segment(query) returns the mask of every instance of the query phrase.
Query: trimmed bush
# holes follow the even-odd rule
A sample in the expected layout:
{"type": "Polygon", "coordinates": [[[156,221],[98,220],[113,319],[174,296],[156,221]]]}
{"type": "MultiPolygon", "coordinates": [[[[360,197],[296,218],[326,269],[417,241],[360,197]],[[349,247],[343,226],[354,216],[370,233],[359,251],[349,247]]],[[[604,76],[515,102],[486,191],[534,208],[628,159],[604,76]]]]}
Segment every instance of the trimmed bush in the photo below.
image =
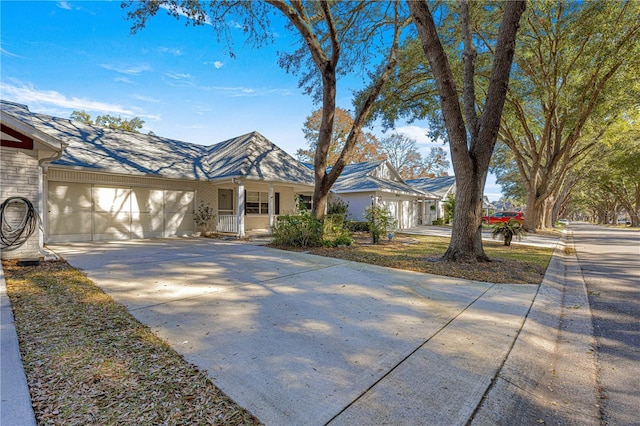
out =
{"type": "Polygon", "coordinates": [[[273,229],[272,242],[277,245],[297,247],[313,247],[322,245],[322,239],[323,223],[311,215],[307,210],[298,215],[288,215],[278,216],[276,227],[273,229]]]}
{"type": "Polygon", "coordinates": [[[369,232],[370,228],[369,226],[369,222],[355,221],[350,221],[346,222],[346,224],[347,228],[352,232],[369,232]]]}

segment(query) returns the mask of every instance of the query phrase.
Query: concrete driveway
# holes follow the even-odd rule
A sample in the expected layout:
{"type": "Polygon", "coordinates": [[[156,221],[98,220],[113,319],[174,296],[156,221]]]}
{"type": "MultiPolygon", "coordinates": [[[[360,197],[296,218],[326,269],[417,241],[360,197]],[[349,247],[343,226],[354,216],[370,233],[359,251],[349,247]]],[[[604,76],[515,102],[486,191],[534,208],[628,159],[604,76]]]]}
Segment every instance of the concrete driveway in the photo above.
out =
{"type": "Polygon", "coordinates": [[[75,243],[48,247],[76,267],[84,270],[91,279],[198,368],[206,370],[214,384],[266,424],[286,425],[359,424],[466,424],[504,361],[531,305],[538,285],[501,285],[402,271],[299,253],[281,251],[247,243],[206,239],[166,239],[118,242],[75,243]]]}

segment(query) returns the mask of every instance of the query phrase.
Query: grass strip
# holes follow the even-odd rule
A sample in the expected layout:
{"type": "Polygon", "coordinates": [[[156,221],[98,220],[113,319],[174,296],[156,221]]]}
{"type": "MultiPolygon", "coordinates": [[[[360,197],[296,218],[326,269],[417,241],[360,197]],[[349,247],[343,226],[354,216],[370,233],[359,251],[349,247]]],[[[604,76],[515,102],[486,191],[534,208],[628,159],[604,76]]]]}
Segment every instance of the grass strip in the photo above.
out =
{"type": "Polygon", "coordinates": [[[554,250],[550,248],[516,244],[507,247],[498,241],[484,241],[483,245],[486,253],[492,261],[480,263],[458,263],[438,261],[448,248],[450,237],[404,235],[398,234],[393,242],[383,241],[375,245],[369,244],[370,238],[356,238],[356,242],[353,246],[332,248],[323,247],[303,249],[313,254],[360,262],[381,266],[473,280],[497,283],[530,284],[537,284],[541,283],[554,250]]]}
{"type": "Polygon", "coordinates": [[[146,327],[133,318],[124,307],[116,303],[84,275],[64,262],[46,262],[39,266],[19,267],[15,261],[4,261],[3,265],[8,293],[11,300],[23,361],[37,422],[41,425],[133,424],[138,425],[256,425],[260,422],[247,411],[238,406],[211,383],[206,374],[187,362],[146,327]]]}

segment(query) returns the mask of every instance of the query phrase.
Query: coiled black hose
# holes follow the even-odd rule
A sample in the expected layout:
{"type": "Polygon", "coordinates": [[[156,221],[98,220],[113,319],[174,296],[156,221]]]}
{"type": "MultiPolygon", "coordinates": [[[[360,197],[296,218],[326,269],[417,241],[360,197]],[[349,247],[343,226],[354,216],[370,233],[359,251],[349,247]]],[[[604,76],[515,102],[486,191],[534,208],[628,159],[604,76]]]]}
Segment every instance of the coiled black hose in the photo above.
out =
{"type": "Polygon", "coordinates": [[[23,197],[9,197],[0,206],[0,220],[1,224],[0,233],[0,249],[9,251],[16,249],[23,245],[36,230],[40,222],[39,216],[33,204],[27,199],[23,197]],[[24,211],[18,211],[21,207],[24,211]],[[11,210],[9,214],[8,210],[11,210]]]}

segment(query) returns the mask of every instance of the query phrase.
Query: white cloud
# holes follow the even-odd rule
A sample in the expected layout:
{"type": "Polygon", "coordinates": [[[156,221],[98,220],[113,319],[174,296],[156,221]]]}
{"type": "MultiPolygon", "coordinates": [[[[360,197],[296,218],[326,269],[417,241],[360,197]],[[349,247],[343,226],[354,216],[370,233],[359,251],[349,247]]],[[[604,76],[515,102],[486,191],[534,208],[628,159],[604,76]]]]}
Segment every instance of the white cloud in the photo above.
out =
{"type": "Polygon", "coordinates": [[[61,1],[57,3],[57,7],[61,8],[62,9],[68,10],[72,10],[71,6],[69,5],[67,1],[61,1]]]}
{"type": "Polygon", "coordinates": [[[207,90],[216,91],[222,92],[232,97],[253,97],[273,95],[285,96],[289,96],[293,93],[287,89],[276,89],[254,88],[238,86],[229,87],[223,86],[212,86],[206,88],[207,90]]]}
{"type": "Polygon", "coordinates": [[[167,53],[171,54],[175,56],[180,56],[184,53],[183,52],[181,49],[175,48],[163,47],[159,47],[157,50],[161,53],[167,53]]]}
{"type": "Polygon", "coordinates": [[[414,125],[406,125],[408,126],[397,127],[396,131],[410,137],[415,140],[419,144],[423,144],[436,145],[432,139],[427,136],[428,129],[424,128],[414,125]]]}
{"type": "Polygon", "coordinates": [[[17,58],[24,58],[24,57],[13,53],[5,49],[4,47],[0,46],[0,52],[3,56],[4,55],[17,58]]]}
{"type": "Polygon", "coordinates": [[[136,66],[120,66],[109,64],[99,64],[102,68],[113,71],[123,74],[132,75],[137,75],[142,73],[151,69],[149,66],[145,64],[136,66]]]}
{"type": "Polygon", "coordinates": [[[159,99],[148,96],[138,94],[134,94],[133,97],[138,100],[146,102],[150,102],[157,103],[161,101],[159,99]]]}
{"type": "Polygon", "coordinates": [[[191,74],[187,73],[165,73],[164,76],[166,77],[165,80],[168,84],[172,86],[187,87],[194,87],[195,85],[194,78],[191,74]]]}
{"type": "Polygon", "coordinates": [[[165,76],[177,80],[185,80],[194,78],[189,74],[187,73],[165,73],[165,76]]]}
{"type": "Polygon", "coordinates": [[[133,81],[126,77],[117,77],[113,80],[117,82],[122,82],[128,84],[133,84],[133,81]]]}
{"type": "Polygon", "coordinates": [[[210,62],[212,61],[208,61],[203,63],[206,65],[213,65],[214,68],[219,69],[223,67],[224,65],[225,64],[221,61],[216,61],[210,62]]]}
{"type": "Polygon", "coordinates": [[[132,111],[121,106],[122,105],[113,104],[76,97],[69,97],[56,91],[50,90],[38,90],[30,86],[17,86],[9,84],[5,84],[3,88],[3,97],[8,98],[16,102],[26,104],[30,106],[45,105],[59,107],[71,110],[81,110],[107,112],[114,114],[133,115],[132,111]]]}

